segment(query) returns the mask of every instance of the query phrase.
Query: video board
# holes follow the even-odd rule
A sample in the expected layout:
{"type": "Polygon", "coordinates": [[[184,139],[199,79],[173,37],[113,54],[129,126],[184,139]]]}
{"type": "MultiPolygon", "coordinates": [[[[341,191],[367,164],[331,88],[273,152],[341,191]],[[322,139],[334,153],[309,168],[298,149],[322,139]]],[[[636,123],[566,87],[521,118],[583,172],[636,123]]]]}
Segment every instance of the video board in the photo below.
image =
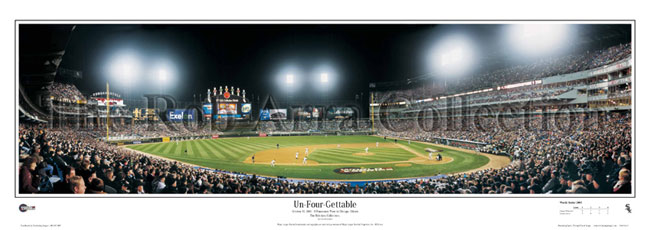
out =
{"type": "MultiPolygon", "coordinates": [[[[208,93],[210,93],[212,109],[210,116],[214,119],[230,118],[245,119],[249,118],[252,110],[252,104],[245,97],[245,92],[242,92],[238,89],[231,88],[229,91],[227,86],[224,93],[221,86],[219,90],[217,94],[216,88],[212,91],[208,90],[208,93]]],[[[205,105],[204,108],[205,111],[205,105]]]]}
{"type": "Polygon", "coordinates": [[[260,120],[264,121],[275,120],[286,120],[287,118],[287,109],[263,109],[265,110],[260,110],[260,120]]]}

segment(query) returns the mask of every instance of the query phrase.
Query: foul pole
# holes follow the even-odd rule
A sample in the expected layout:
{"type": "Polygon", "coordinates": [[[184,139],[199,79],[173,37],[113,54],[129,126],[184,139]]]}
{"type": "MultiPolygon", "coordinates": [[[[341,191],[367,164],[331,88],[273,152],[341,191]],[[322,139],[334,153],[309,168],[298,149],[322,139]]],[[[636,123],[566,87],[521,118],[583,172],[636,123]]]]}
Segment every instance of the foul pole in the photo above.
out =
{"type": "Polygon", "coordinates": [[[109,137],[110,119],[110,105],[109,88],[109,84],[107,81],[106,86],[106,112],[107,110],[106,119],[106,140],[107,142],[109,141],[109,137]]]}
{"type": "Polygon", "coordinates": [[[371,97],[370,104],[371,115],[370,113],[371,118],[372,130],[373,134],[375,130],[374,117],[374,105],[373,107],[374,101],[374,93],[370,93],[371,97]]]}

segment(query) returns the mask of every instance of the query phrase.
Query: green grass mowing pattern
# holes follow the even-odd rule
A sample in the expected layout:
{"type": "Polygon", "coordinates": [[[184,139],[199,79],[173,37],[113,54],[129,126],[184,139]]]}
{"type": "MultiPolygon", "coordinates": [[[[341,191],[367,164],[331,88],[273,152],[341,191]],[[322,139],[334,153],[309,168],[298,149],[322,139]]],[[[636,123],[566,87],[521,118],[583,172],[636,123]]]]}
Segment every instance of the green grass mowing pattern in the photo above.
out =
{"type": "MultiPolygon", "coordinates": [[[[430,165],[422,165],[411,163],[411,167],[397,167],[394,163],[386,164],[334,166],[323,165],[309,166],[288,166],[252,165],[241,162],[254,153],[266,149],[276,148],[276,143],[283,147],[328,144],[364,143],[386,142],[382,138],[373,136],[299,136],[297,137],[270,137],[236,138],[186,141],[136,145],[126,147],[171,159],[207,167],[236,172],[273,176],[282,176],[292,178],[326,179],[333,180],[356,180],[419,177],[467,171],[479,167],[488,163],[489,159],[483,156],[461,152],[446,148],[433,147],[427,144],[412,142],[398,141],[403,145],[426,156],[425,148],[443,149],[442,155],[453,158],[452,162],[446,164],[430,165]],[[394,171],[377,172],[354,174],[338,174],[333,171],[343,167],[391,167],[394,171]]],[[[373,148],[369,151],[376,154],[372,156],[354,156],[353,153],[365,152],[364,148],[342,148],[320,149],[316,150],[310,154],[309,159],[322,163],[356,163],[401,161],[416,157],[411,153],[400,148],[373,148]]]]}
{"type": "Polygon", "coordinates": [[[321,163],[359,163],[382,162],[402,161],[406,161],[417,156],[401,148],[383,148],[370,148],[368,151],[376,155],[366,156],[353,155],[356,153],[365,153],[365,148],[341,148],[319,149],[315,150],[314,152],[309,154],[309,159],[321,163]]]}

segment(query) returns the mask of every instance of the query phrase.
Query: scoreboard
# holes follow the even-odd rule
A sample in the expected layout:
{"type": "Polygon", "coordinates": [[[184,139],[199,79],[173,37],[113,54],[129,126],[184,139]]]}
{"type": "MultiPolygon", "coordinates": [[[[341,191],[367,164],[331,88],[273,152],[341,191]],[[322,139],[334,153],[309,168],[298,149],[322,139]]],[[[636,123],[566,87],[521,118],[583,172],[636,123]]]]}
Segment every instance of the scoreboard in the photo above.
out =
{"type": "MultiPolygon", "coordinates": [[[[252,111],[252,104],[245,97],[245,90],[243,96],[240,92],[238,88],[236,92],[232,92],[235,88],[231,88],[231,93],[226,86],[226,92],[223,92],[221,86],[218,94],[215,87],[215,92],[211,93],[209,103],[204,104],[203,109],[205,115],[210,117],[215,120],[227,118],[244,119],[249,119],[252,111]]],[[[209,95],[210,93],[209,89],[208,91],[209,95]]]]}

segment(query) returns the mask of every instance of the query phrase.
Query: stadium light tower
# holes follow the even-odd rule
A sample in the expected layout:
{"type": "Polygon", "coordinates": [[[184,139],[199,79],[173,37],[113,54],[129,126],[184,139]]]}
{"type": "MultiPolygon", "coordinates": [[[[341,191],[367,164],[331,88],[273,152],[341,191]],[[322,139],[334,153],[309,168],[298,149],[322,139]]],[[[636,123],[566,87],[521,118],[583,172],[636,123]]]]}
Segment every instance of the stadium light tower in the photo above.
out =
{"type": "Polygon", "coordinates": [[[117,80],[121,83],[127,86],[131,84],[140,74],[140,60],[134,54],[130,53],[124,53],[114,58],[110,65],[109,74],[111,78],[117,80]]]}
{"type": "Polygon", "coordinates": [[[452,34],[437,42],[437,43],[434,47],[431,60],[434,67],[434,71],[437,75],[445,77],[455,77],[460,76],[468,72],[475,67],[476,57],[474,43],[469,37],[461,34],[452,34]]]}
{"type": "Polygon", "coordinates": [[[309,82],[313,91],[315,92],[319,92],[321,96],[324,100],[328,96],[336,91],[336,86],[338,82],[340,69],[336,66],[334,62],[329,60],[324,60],[324,61],[312,67],[310,71],[307,75],[309,76],[309,82]]]}
{"type": "Polygon", "coordinates": [[[286,77],[286,83],[290,85],[292,85],[293,84],[295,79],[294,80],[294,75],[292,74],[287,74],[286,77]]]}
{"type": "Polygon", "coordinates": [[[286,105],[288,105],[290,101],[293,94],[299,92],[302,88],[303,81],[303,77],[305,74],[302,70],[301,66],[295,63],[282,63],[274,74],[273,78],[276,85],[277,86],[274,91],[278,90],[277,91],[278,98],[282,98],[286,99],[286,105]]]}
{"type": "Polygon", "coordinates": [[[320,78],[320,82],[324,84],[329,82],[329,78],[328,73],[321,73],[320,78]]]}
{"type": "Polygon", "coordinates": [[[165,83],[168,79],[168,73],[166,69],[159,69],[158,72],[158,79],[161,83],[165,83]]]}
{"type": "Polygon", "coordinates": [[[434,75],[444,79],[455,77],[460,77],[472,72],[476,68],[476,64],[478,55],[478,50],[476,46],[476,43],[471,36],[462,32],[456,32],[452,33],[446,34],[443,37],[437,38],[428,54],[427,65],[431,68],[434,75]]]}
{"type": "Polygon", "coordinates": [[[506,27],[506,41],[517,51],[522,55],[531,56],[549,55],[559,51],[565,48],[571,38],[570,33],[572,30],[569,25],[565,24],[514,24],[506,27]]]}
{"type": "Polygon", "coordinates": [[[165,87],[171,85],[175,82],[178,69],[173,61],[167,58],[163,58],[158,60],[152,61],[151,68],[148,76],[152,82],[157,82],[160,88],[165,87]]]}

